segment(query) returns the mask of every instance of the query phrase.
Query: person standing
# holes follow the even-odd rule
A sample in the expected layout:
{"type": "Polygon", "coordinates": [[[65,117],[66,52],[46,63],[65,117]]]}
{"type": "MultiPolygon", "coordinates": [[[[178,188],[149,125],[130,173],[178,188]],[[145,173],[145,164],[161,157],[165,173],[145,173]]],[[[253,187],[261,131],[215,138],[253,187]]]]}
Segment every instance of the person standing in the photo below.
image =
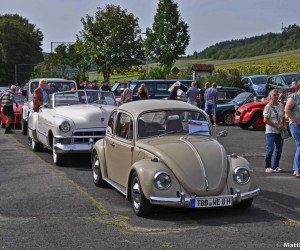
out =
{"type": "Polygon", "coordinates": [[[293,167],[293,174],[296,178],[300,178],[300,81],[298,81],[298,83],[296,87],[296,93],[293,93],[288,96],[288,98],[287,102],[285,106],[285,111],[287,115],[289,118],[289,126],[292,136],[295,141],[296,145],[296,150],[294,158],[293,167]]]}
{"type": "Polygon", "coordinates": [[[148,99],[149,99],[149,93],[147,88],[145,84],[143,82],[138,90],[137,95],[141,100],[148,99]]]}
{"type": "Polygon", "coordinates": [[[218,93],[216,88],[217,86],[217,85],[214,81],[211,88],[207,88],[204,95],[205,103],[205,112],[208,114],[212,115],[213,125],[216,125],[216,108],[218,100],[218,93]]]}
{"type": "Polygon", "coordinates": [[[121,102],[124,103],[130,102],[133,101],[133,90],[130,89],[130,82],[127,83],[127,88],[125,88],[121,96],[121,102]]]}
{"type": "Polygon", "coordinates": [[[98,81],[97,80],[93,80],[95,81],[92,81],[90,89],[93,90],[98,90],[98,86],[96,85],[98,85],[98,81]]]}
{"type": "Polygon", "coordinates": [[[196,81],[194,81],[191,83],[191,87],[189,87],[186,93],[187,97],[187,103],[189,103],[195,106],[197,106],[198,98],[200,102],[200,91],[197,87],[197,85],[196,81]]]}
{"type": "Polygon", "coordinates": [[[279,172],[283,171],[279,167],[279,162],[281,157],[283,146],[283,140],[281,137],[281,130],[286,128],[284,116],[284,107],[282,103],[278,102],[279,97],[279,93],[275,88],[269,93],[270,99],[269,103],[265,107],[263,111],[264,121],[266,124],[266,145],[265,168],[265,172],[270,173],[279,172]],[[273,152],[275,154],[272,161],[273,152]]]}
{"type": "Polygon", "coordinates": [[[3,109],[4,116],[8,117],[7,118],[6,125],[5,134],[9,134],[13,133],[13,132],[10,127],[12,119],[13,119],[14,115],[13,103],[15,103],[16,107],[18,107],[18,103],[15,100],[14,95],[17,89],[15,85],[12,85],[10,89],[5,91],[1,96],[0,98],[3,109]]]}
{"type": "Polygon", "coordinates": [[[34,112],[38,112],[40,107],[43,106],[45,107],[48,106],[48,100],[47,85],[47,81],[44,79],[40,79],[39,83],[39,87],[35,89],[34,93],[33,94],[33,110],[34,112]]]}
{"type": "Polygon", "coordinates": [[[102,81],[102,87],[101,85],[100,90],[104,91],[108,91],[111,92],[111,87],[109,85],[110,81],[109,83],[109,79],[104,79],[106,80],[102,81]]]}
{"type": "Polygon", "coordinates": [[[178,96],[177,92],[179,88],[180,90],[181,85],[182,84],[178,81],[174,83],[173,89],[172,89],[168,98],[170,100],[177,100],[179,99],[178,96]]]}

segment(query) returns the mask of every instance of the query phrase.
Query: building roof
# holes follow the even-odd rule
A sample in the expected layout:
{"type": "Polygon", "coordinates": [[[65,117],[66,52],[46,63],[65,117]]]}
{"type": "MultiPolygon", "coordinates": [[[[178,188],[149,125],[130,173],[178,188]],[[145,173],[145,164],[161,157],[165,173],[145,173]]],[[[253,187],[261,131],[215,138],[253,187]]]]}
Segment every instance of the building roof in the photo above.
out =
{"type": "Polygon", "coordinates": [[[193,64],[192,66],[192,70],[195,71],[214,71],[214,65],[212,64],[193,64]]]}

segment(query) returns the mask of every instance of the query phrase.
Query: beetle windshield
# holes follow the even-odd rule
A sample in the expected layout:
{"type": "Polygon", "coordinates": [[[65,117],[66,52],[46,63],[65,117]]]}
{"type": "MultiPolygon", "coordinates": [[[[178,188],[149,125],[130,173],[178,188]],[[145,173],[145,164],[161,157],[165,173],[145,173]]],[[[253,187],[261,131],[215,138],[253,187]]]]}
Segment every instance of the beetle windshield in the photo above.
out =
{"type": "Polygon", "coordinates": [[[69,91],[57,93],[54,94],[54,101],[53,103],[54,107],[62,106],[66,105],[87,104],[97,104],[110,105],[117,106],[115,98],[112,92],[105,92],[94,90],[79,90],[77,91],[69,91]]]}
{"type": "Polygon", "coordinates": [[[207,119],[206,115],[200,111],[190,110],[159,110],[145,113],[140,116],[137,121],[137,129],[139,138],[144,138],[148,137],[161,136],[172,134],[195,134],[199,135],[210,136],[211,134],[210,122],[207,119]]]}

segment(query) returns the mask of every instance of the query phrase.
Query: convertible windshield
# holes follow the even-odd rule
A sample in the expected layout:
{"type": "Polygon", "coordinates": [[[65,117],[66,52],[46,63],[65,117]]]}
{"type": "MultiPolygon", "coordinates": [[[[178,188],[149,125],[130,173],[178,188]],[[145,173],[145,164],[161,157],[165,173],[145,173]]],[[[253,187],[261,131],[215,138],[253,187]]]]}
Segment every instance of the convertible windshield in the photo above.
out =
{"type": "MultiPolygon", "coordinates": [[[[74,90],[76,89],[75,82],[70,80],[71,81],[65,80],[60,80],[62,81],[54,80],[47,80],[47,93],[50,94],[63,91],[74,90]]],[[[31,92],[33,95],[34,90],[39,86],[39,82],[38,81],[35,81],[31,82],[31,92]]]]}
{"type": "Polygon", "coordinates": [[[67,105],[86,104],[97,104],[110,105],[117,106],[117,104],[114,96],[113,93],[109,92],[105,92],[94,90],[79,90],[75,91],[68,91],[56,93],[52,96],[54,96],[53,106],[55,107],[67,105]]]}
{"type": "Polygon", "coordinates": [[[138,137],[141,138],[170,135],[171,134],[194,134],[207,136],[211,136],[210,124],[206,117],[202,112],[191,110],[168,110],[164,111],[160,110],[161,111],[154,111],[145,113],[140,116],[137,121],[137,125],[138,137]]]}

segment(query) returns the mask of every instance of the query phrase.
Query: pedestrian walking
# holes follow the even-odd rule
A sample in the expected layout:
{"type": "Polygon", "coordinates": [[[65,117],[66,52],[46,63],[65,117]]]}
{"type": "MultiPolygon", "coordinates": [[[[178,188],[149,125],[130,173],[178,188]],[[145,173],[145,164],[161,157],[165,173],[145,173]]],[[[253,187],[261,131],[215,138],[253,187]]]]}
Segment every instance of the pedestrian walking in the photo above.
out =
{"type": "Polygon", "coordinates": [[[16,107],[18,107],[18,103],[15,100],[14,95],[17,89],[15,85],[12,85],[10,89],[5,91],[1,96],[0,99],[3,110],[4,116],[8,117],[7,118],[6,125],[5,134],[10,134],[14,132],[11,129],[11,123],[13,118],[15,114],[14,113],[13,105],[15,102],[16,107]]]}
{"type": "Polygon", "coordinates": [[[284,116],[284,107],[282,103],[278,102],[279,94],[278,90],[275,89],[270,92],[270,101],[265,107],[263,111],[264,121],[266,124],[266,132],[265,130],[266,138],[266,144],[265,148],[266,152],[265,159],[265,172],[270,173],[274,173],[283,171],[279,167],[279,162],[281,157],[283,146],[283,140],[281,136],[281,130],[286,128],[284,116]],[[274,158],[272,156],[274,152],[274,158]]]}
{"type": "Polygon", "coordinates": [[[217,86],[218,85],[214,82],[212,85],[212,87],[206,89],[204,96],[205,102],[205,112],[210,115],[212,116],[213,124],[214,125],[216,125],[216,108],[218,100],[218,93],[216,88],[217,86]]]}
{"type": "Polygon", "coordinates": [[[294,158],[293,167],[293,174],[296,178],[300,178],[300,81],[298,81],[298,83],[296,87],[296,92],[289,95],[288,98],[285,108],[286,113],[289,118],[289,126],[292,136],[295,141],[296,145],[296,150],[294,158]]]}

